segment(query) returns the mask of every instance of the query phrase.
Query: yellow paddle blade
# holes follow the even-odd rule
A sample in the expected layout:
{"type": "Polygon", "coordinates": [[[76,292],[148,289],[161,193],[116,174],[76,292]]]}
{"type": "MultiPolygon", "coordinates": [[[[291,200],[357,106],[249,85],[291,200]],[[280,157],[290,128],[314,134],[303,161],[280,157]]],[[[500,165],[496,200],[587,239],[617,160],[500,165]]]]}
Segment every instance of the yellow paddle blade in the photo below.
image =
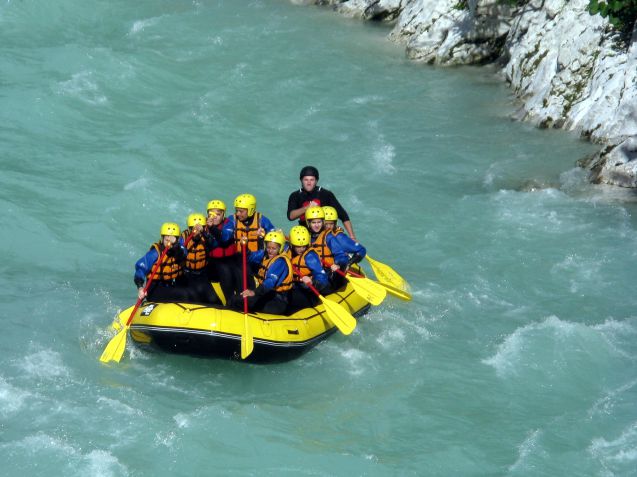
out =
{"type": "Polygon", "coordinates": [[[112,321],[111,328],[116,332],[121,330],[125,325],[128,319],[136,306],[131,306],[126,309],[119,312],[117,317],[112,321]]]}
{"type": "Polygon", "coordinates": [[[246,359],[252,352],[254,348],[254,344],[252,331],[249,322],[248,314],[244,314],[244,333],[241,339],[241,358],[246,359]]]}
{"type": "Polygon", "coordinates": [[[325,298],[321,294],[319,296],[325,308],[328,319],[345,335],[351,334],[355,328],[357,323],[355,318],[339,304],[325,298]]]}
{"type": "Polygon", "coordinates": [[[381,284],[386,290],[389,293],[396,297],[406,301],[410,301],[412,300],[412,296],[409,292],[397,289],[389,285],[385,284],[381,284]]]}
{"type": "Polygon", "coordinates": [[[385,298],[387,293],[387,291],[382,285],[371,280],[365,277],[361,277],[347,276],[347,278],[350,282],[355,292],[367,301],[373,305],[376,306],[380,305],[385,298]]]}
{"type": "Polygon", "coordinates": [[[110,340],[100,358],[100,361],[106,363],[113,361],[119,362],[121,359],[125,349],[128,329],[129,327],[127,326],[123,328],[110,340]]]}
{"type": "Polygon", "coordinates": [[[218,282],[211,282],[213,288],[215,292],[219,298],[223,306],[227,306],[226,298],[220,285],[218,282]]]}
{"type": "Polygon", "coordinates": [[[399,290],[407,291],[409,287],[407,283],[397,272],[387,265],[377,261],[366,255],[366,258],[370,264],[371,267],[379,282],[389,285],[399,290]]]}

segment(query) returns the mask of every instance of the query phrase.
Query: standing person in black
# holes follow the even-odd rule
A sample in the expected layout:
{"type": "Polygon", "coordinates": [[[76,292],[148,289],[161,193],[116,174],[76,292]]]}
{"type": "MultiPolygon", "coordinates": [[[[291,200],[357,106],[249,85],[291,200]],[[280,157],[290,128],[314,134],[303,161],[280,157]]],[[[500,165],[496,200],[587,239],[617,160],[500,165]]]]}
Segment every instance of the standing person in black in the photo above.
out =
{"type": "Polygon", "coordinates": [[[356,242],[356,238],[348,214],[338,201],[332,192],[317,185],[319,178],[319,172],[314,166],[305,166],[300,173],[301,188],[291,193],[289,197],[287,214],[290,221],[298,219],[300,225],[305,225],[305,219],[304,215],[307,208],[314,206],[333,206],[338,212],[338,216],[341,220],[349,236],[356,242]]]}

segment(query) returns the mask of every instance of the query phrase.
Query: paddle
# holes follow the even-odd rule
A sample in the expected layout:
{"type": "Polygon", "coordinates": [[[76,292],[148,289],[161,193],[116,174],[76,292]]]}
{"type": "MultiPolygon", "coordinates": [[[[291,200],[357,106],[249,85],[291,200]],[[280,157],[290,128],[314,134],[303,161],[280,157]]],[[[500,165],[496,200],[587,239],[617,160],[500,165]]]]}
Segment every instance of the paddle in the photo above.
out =
{"type": "MultiPolygon", "coordinates": [[[[248,310],[248,300],[246,296],[243,297],[244,307],[244,333],[241,338],[241,358],[245,359],[253,352],[254,344],[253,337],[249,323],[248,310]]],[[[247,251],[246,253],[247,244],[241,244],[242,252],[243,283],[244,292],[248,289],[247,271],[247,251]]]]}
{"type": "MultiPolygon", "coordinates": [[[[113,361],[119,362],[125,349],[127,336],[130,325],[136,312],[145,298],[138,298],[137,302],[130,315],[126,323],[109,342],[106,347],[100,358],[100,361],[106,363],[113,361]]],[[[170,247],[165,247],[154,266],[143,290],[145,295],[146,294],[150,286],[170,247]]],[[[185,245],[187,246],[192,237],[192,232],[186,240],[185,245]]]]}
{"type": "MultiPolygon", "coordinates": [[[[314,294],[319,297],[325,308],[328,319],[344,334],[349,336],[356,327],[356,319],[339,304],[333,301],[329,300],[322,296],[318,290],[310,283],[306,284],[314,294]]],[[[294,266],[294,272],[300,277],[300,271],[294,266]]]]}
{"type": "Polygon", "coordinates": [[[380,305],[385,298],[387,293],[386,289],[378,283],[360,275],[356,276],[354,275],[350,276],[339,269],[335,269],[336,273],[346,278],[351,284],[355,292],[367,301],[373,305],[376,306],[380,305]]]}
{"type": "Polygon", "coordinates": [[[396,289],[406,291],[410,288],[407,283],[397,272],[387,265],[377,261],[366,255],[366,259],[368,260],[373,271],[376,277],[380,283],[388,285],[396,289]]]}
{"type": "Polygon", "coordinates": [[[366,278],[374,283],[384,287],[386,291],[395,296],[403,300],[407,301],[411,301],[412,297],[409,292],[397,289],[389,285],[382,283],[378,282],[374,282],[366,277],[350,270],[347,270],[347,274],[355,277],[362,278],[366,278]]]}

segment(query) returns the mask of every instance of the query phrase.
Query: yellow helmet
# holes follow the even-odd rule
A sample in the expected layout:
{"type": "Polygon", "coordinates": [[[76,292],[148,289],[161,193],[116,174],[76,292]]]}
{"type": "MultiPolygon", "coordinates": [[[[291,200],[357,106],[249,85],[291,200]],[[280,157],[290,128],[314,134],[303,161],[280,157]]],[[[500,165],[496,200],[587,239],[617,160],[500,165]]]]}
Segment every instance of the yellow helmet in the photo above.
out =
{"type": "Polygon", "coordinates": [[[169,222],[162,224],[160,231],[160,235],[163,236],[172,236],[179,237],[180,235],[180,228],[178,224],[170,222],[169,222]]]}
{"type": "Polygon", "coordinates": [[[280,230],[275,230],[269,232],[265,235],[264,240],[265,243],[269,242],[273,242],[278,244],[281,246],[280,251],[282,251],[284,247],[286,240],[284,235],[282,231],[280,230]]]}
{"type": "Polygon", "coordinates": [[[325,214],[323,208],[319,206],[312,206],[314,207],[309,207],[305,212],[305,216],[306,222],[308,222],[315,219],[325,219],[325,214]]]}
{"type": "Polygon", "coordinates": [[[197,213],[193,213],[188,216],[187,221],[187,226],[189,227],[193,227],[198,224],[199,225],[205,226],[206,224],[206,218],[201,214],[197,213]]]}
{"type": "Polygon", "coordinates": [[[307,228],[303,226],[298,226],[298,225],[291,228],[289,233],[290,239],[290,244],[294,246],[306,246],[310,244],[310,234],[307,228]]]}
{"type": "Polygon", "coordinates": [[[324,216],[324,220],[329,221],[337,221],[338,219],[338,215],[337,211],[334,207],[328,206],[323,206],[324,216]]]}
{"type": "Polygon", "coordinates": [[[256,212],[257,202],[255,196],[251,194],[241,194],[235,198],[234,203],[234,208],[243,208],[247,209],[248,216],[252,216],[256,212]]]}
{"type": "Polygon", "coordinates": [[[226,206],[224,202],[220,200],[216,199],[215,200],[211,200],[207,205],[207,209],[208,213],[211,209],[217,209],[221,210],[226,211],[226,206]]]}

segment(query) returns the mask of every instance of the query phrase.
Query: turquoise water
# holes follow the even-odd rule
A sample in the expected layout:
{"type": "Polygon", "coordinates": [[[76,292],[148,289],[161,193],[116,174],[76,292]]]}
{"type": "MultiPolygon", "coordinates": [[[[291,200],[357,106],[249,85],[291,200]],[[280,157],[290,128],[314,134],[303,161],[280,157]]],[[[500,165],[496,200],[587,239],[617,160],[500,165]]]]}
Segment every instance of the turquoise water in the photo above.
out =
{"type": "Polygon", "coordinates": [[[0,6],[0,219],[5,231],[1,289],[0,454],[3,475],[139,476],[144,475],[567,475],[630,476],[637,472],[637,299],[632,291],[637,275],[637,211],[632,193],[588,185],[573,163],[594,148],[563,132],[543,131],[507,119],[515,107],[507,89],[486,69],[438,69],[407,63],[400,48],[386,41],[384,28],[343,19],[328,10],[293,6],[287,1],[24,1],[4,1],[0,6]],[[373,257],[393,266],[411,283],[415,299],[408,304],[391,298],[363,318],[352,336],[336,335],[296,361],[269,366],[143,352],[130,343],[121,364],[106,366],[97,361],[111,335],[108,327],[116,312],[134,303],[133,264],[155,238],[162,221],[179,221],[217,196],[229,202],[239,193],[254,192],[264,213],[284,228],[287,196],[297,185],[298,170],[308,163],[320,168],[322,184],[335,192],[349,211],[358,236],[373,257]]]}

